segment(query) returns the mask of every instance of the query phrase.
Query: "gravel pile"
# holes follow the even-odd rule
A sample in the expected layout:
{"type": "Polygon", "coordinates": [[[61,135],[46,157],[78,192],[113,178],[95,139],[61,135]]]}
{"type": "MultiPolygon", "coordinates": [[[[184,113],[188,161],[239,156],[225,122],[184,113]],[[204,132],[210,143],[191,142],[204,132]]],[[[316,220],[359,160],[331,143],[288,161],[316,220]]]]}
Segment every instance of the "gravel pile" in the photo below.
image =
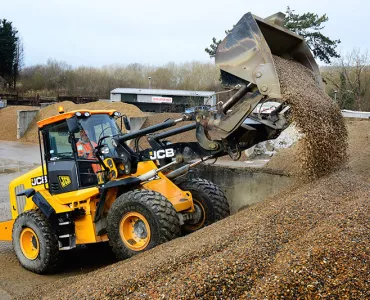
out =
{"type": "Polygon", "coordinates": [[[299,166],[300,176],[307,178],[317,178],[340,168],[347,160],[347,131],[345,126],[344,119],[338,106],[325,92],[317,87],[312,72],[297,62],[285,59],[275,56],[274,59],[279,77],[281,86],[282,99],[288,103],[292,109],[292,121],[295,122],[299,130],[304,136],[303,140],[299,143],[299,147],[296,153],[296,166],[299,166]]]}
{"type": "MultiPolygon", "coordinates": [[[[348,152],[349,156],[348,167],[356,174],[363,175],[369,179],[370,179],[370,136],[370,120],[349,118],[345,119],[348,135],[348,152]]],[[[298,149],[302,147],[299,145],[300,141],[290,148],[283,149],[279,149],[277,153],[271,159],[267,164],[267,168],[284,171],[285,173],[292,174],[299,174],[299,166],[296,162],[298,154],[298,149]]]]}
{"type": "Polygon", "coordinates": [[[186,237],[177,239],[135,257],[82,276],[60,280],[52,284],[39,288],[26,298],[65,299],[159,299],[192,299],[196,298],[209,299],[243,298],[260,299],[289,298],[287,299],[339,298],[366,299],[370,297],[370,259],[369,224],[370,204],[369,199],[370,185],[357,176],[345,171],[340,171],[318,180],[289,190],[246,209],[228,218],[186,237]]]}
{"type": "Polygon", "coordinates": [[[0,109],[0,119],[2,123],[2,126],[0,126],[0,134],[1,140],[12,141],[13,141],[17,140],[17,111],[20,110],[39,110],[39,107],[21,106],[9,106],[2,109],[0,109]]]}

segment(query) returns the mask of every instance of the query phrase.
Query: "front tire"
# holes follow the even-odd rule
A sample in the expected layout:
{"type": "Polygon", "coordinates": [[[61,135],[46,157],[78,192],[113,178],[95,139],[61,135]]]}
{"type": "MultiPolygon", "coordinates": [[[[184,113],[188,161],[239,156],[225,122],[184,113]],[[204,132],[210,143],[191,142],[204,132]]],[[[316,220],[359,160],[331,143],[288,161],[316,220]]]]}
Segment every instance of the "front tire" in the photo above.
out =
{"type": "Polygon", "coordinates": [[[164,196],[157,192],[146,190],[134,190],[121,195],[116,200],[113,204],[108,213],[107,219],[108,223],[107,231],[110,244],[118,259],[125,259],[152,248],[158,245],[173,239],[180,235],[180,223],[174,207],[164,196]]]}
{"type": "Polygon", "coordinates": [[[210,181],[199,178],[192,178],[182,182],[178,185],[182,190],[191,192],[193,199],[195,209],[197,214],[200,214],[199,220],[186,222],[182,227],[182,231],[185,233],[189,233],[193,232],[222,219],[230,215],[230,210],[229,205],[225,196],[221,189],[216,185],[210,181]]]}
{"type": "Polygon", "coordinates": [[[32,210],[20,214],[15,221],[13,228],[12,235],[13,247],[16,255],[21,265],[27,269],[38,274],[51,272],[55,270],[59,257],[59,249],[57,237],[52,230],[49,221],[41,211],[37,210],[32,210]]]}

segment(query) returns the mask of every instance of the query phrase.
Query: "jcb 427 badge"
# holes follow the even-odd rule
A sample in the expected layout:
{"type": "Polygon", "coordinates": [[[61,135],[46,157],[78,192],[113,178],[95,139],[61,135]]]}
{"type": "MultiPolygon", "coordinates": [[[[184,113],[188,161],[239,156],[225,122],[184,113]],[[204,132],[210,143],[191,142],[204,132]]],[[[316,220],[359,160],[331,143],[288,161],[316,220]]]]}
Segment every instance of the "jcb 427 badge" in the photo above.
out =
{"type": "Polygon", "coordinates": [[[170,158],[175,156],[175,152],[174,149],[170,148],[171,149],[163,149],[155,151],[150,151],[149,153],[151,161],[152,160],[162,159],[166,158],[170,158]]]}

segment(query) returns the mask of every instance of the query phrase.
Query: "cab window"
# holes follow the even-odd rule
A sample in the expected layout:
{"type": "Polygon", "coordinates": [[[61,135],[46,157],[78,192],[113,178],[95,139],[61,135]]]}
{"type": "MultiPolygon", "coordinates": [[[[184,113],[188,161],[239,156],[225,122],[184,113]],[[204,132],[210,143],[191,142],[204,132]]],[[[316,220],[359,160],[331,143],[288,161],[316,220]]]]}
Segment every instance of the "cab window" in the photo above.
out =
{"type": "Polygon", "coordinates": [[[49,152],[48,154],[49,160],[70,159],[74,158],[72,146],[69,140],[69,135],[68,128],[66,122],[63,122],[58,124],[52,125],[48,128],[49,142],[49,152]]]}

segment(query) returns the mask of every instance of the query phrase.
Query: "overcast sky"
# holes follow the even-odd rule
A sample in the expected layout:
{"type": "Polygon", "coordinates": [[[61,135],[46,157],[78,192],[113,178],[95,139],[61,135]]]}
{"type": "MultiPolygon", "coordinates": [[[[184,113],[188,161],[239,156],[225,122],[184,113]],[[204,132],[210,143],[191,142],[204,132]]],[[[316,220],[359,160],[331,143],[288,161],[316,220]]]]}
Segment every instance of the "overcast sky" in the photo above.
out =
{"type": "Polygon", "coordinates": [[[333,39],[341,39],[340,50],[344,53],[356,47],[370,50],[370,1],[364,0],[338,1],[320,0],[301,1],[267,0],[252,1],[224,0],[189,0],[185,1],[167,0],[148,1],[106,0],[21,0],[0,0],[0,19],[5,18],[13,22],[24,42],[25,52],[25,62],[27,66],[46,62],[48,58],[64,61],[73,66],[85,65],[98,67],[104,65],[138,63],[154,65],[161,65],[171,61],[178,63],[196,60],[206,62],[211,61],[203,49],[211,43],[212,36],[222,39],[225,35],[224,31],[237,23],[244,13],[250,11],[257,16],[265,17],[280,11],[284,12],[288,5],[298,13],[311,12],[319,14],[327,13],[330,18],[323,33],[333,39]]]}

